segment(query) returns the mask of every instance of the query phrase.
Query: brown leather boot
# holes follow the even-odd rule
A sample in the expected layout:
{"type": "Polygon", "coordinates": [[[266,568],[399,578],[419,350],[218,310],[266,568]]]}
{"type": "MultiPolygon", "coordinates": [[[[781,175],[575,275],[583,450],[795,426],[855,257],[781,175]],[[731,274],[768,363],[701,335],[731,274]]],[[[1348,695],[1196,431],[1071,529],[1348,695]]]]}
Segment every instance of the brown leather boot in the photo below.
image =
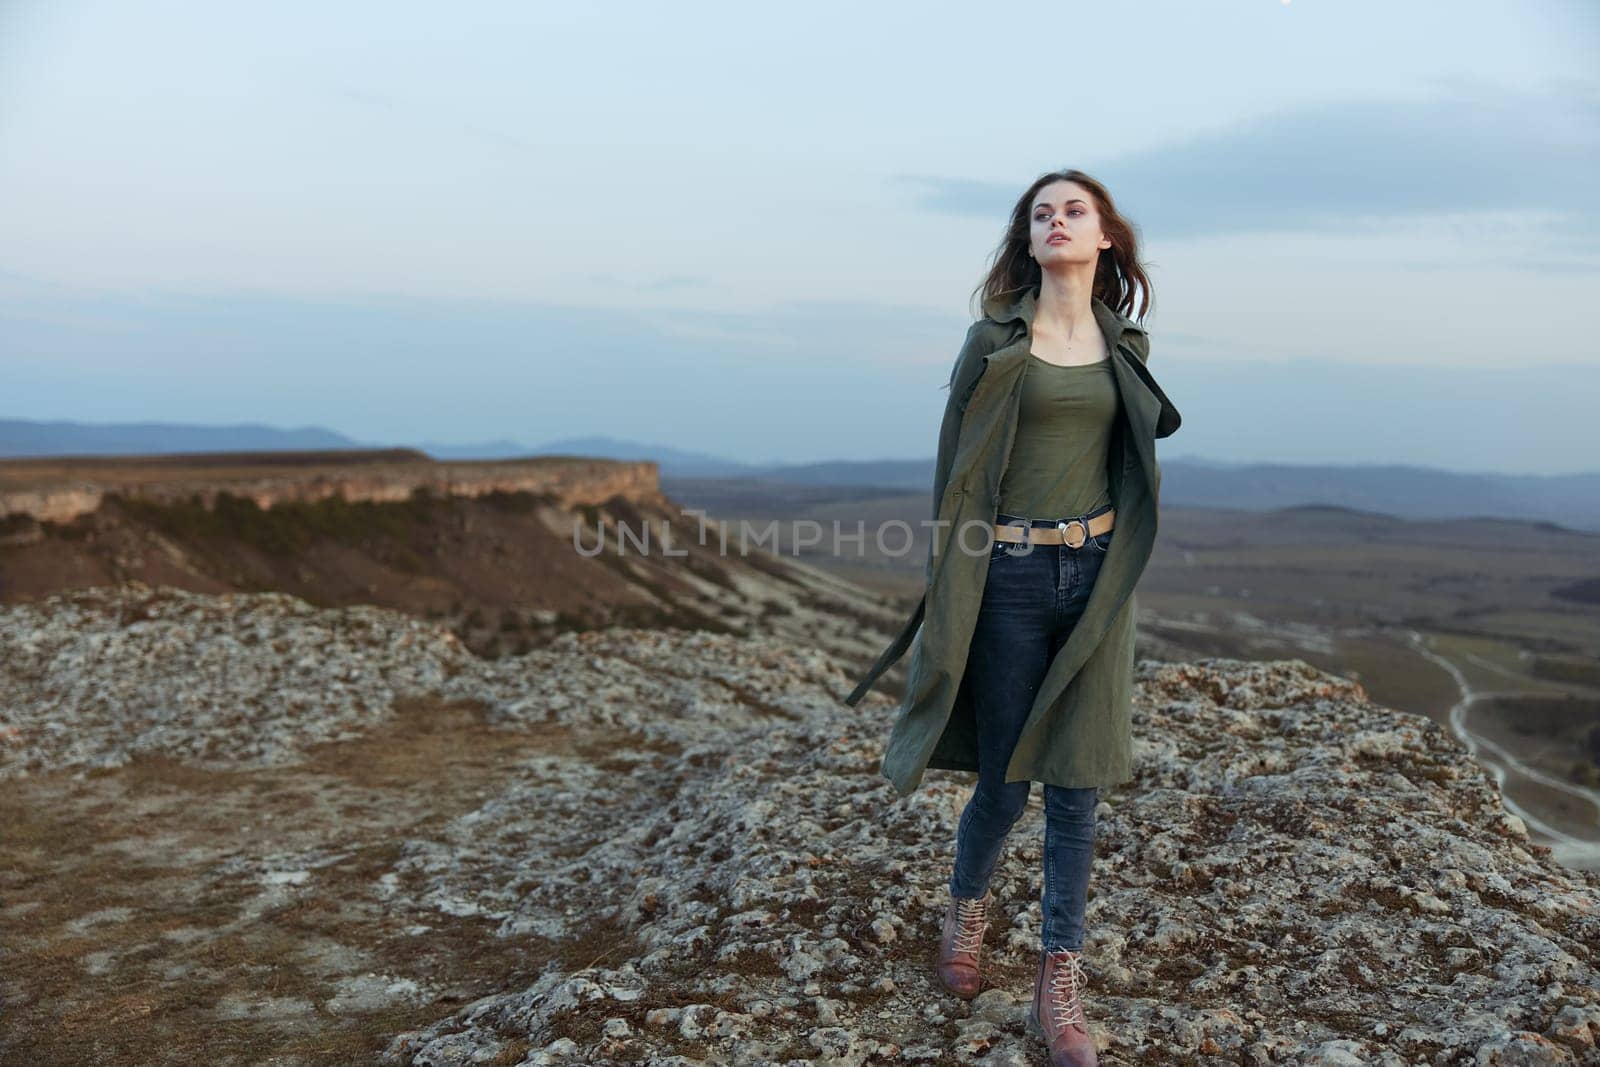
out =
{"type": "Polygon", "coordinates": [[[970,999],[978,995],[982,982],[979,966],[982,941],[987,927],[987,908],[993,893],[987,890],[981,898],[966,898],[951,896],[945,911],[936,964],[937,975],[942,985],[954,995],[963,999],[970,999]]]}
{"type": "Polygon", "coordinates": [[[1050,1067],[1095,1067],[1097,1060],[1096,1046],[1088,1031],[1079,996],[1086,982],[1081,952],[1065,950],[1041,954],[1033,1001],[1027,1017],[1027,1029],[1030,1034],[1043,1040],[1048,1047],[1050,1067]]]}

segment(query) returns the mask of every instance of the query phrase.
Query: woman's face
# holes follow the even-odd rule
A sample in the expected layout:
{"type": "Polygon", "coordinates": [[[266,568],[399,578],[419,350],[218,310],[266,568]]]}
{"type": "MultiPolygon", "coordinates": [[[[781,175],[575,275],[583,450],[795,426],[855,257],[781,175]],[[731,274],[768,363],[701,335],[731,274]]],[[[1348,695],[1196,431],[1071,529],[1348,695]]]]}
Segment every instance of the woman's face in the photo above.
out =
{"type": "Polygon", "coordinates": [[[1095,264],[1100,250],[1112,247],[1100,229],[1100,219],[1092,195],[1077,182],[1055,181],[1041,188],[1034,198],[1030,219],[1030,250],[1042,268],[1077,263],[1095,264]]]}

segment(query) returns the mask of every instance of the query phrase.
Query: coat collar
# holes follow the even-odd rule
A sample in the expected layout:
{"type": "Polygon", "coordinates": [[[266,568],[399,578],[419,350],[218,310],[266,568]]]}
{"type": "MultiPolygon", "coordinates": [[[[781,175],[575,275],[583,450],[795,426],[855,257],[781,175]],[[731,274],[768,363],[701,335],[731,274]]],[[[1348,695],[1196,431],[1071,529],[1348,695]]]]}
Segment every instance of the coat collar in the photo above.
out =
{"type": "MultiPolygon", "coordinates": [[[[1114,311],[1098,297],[1091,297],[1091,307],[1110,347],[1119,386],[1135,430],[1135,438],[1152,483],[1156,477],[1153,446],[1149,439],[1170,436],[1180,425],[1181,417],[1154,379],[1144,362],[1149,338],[1143,328],[1128,318],[1114,311]]],[[[1035,287],[1012,290],[984,301],[985,314],[997,323],[1021,322],[1021,331],[1013,333],[1011,340],[985,358],[986,362],[1005,362],[1025,366],[1039,290],[1035,287]]]]}
{"type": "MultiPolygon", "coordinates": [[[[1036,285],[1018,290],[1011,290],[983,300],[983,310],[990,319],[999,323],[1021,320],[1027,332],[1031,333],[1040,288],[1036,285]]],[[[1091,300],[1091,308],[1113,351],[1126,333],[1135,332],[1142,335],[1146,332],[1139,324],[1111,308],[1096,295],[1091,300]]]]}

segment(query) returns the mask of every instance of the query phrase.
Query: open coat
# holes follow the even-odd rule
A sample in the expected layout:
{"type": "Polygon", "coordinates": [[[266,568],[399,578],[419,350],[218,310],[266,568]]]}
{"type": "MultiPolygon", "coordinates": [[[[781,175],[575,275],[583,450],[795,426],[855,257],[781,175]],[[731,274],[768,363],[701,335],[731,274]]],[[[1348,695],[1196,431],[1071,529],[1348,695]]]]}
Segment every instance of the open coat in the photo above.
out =
{"type": "MultiPolygon", "coordinates": [[[[978,772],[978,746],[971,687],[965,667],[986,580],[1000,487],[1015,436],[1039,290],[1036,286],[984,301],[985,317],[972,324],[954,366],[935,462],[933,533],[923,596],[902,628],[845,701],[854,707],[881,675],[912,647],[906,689],[879,768],[902,797],[917,788],[927,767],[978,772]]],[[[1148,337],[1142,328],[1095,297],[1090,304],[1109,347],[1122,412],[1113,429],[1108,458],[1109,493],[1116,515],[1114,534],[1081,617],[1048,668],[1006,769],[1005,780],[1034,780],[1065,787],[1111,786],[1132,778],[1131,707],[1136,604],[1133,592],[1154,547],[1160,475],[1153,442],[1176,431],[1181,417],[1147,369],[1148,337]]]]}

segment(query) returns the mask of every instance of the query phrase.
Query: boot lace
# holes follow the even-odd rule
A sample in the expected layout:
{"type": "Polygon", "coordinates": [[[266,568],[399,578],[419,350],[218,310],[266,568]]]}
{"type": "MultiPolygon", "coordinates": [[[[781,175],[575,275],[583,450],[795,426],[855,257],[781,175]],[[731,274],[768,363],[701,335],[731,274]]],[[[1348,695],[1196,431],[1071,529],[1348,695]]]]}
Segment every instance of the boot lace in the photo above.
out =
{"type": "Polygon", "coordinates": [[[968,954],[974,954],[978,952],[987,926],[986,915],[987,898],[959,898],[954,898],[956,903],[957,928],[954,939],[955,951],[968,954]]]}
{"type": "Polygon", "coordinates": [[[1086,1025],[1078,993],[1086,984],[1086,975],[1080,951],[1063,950],[1049,953],[1049,991],[1052,1017],[1064,1025],[1086,1025]]]}

